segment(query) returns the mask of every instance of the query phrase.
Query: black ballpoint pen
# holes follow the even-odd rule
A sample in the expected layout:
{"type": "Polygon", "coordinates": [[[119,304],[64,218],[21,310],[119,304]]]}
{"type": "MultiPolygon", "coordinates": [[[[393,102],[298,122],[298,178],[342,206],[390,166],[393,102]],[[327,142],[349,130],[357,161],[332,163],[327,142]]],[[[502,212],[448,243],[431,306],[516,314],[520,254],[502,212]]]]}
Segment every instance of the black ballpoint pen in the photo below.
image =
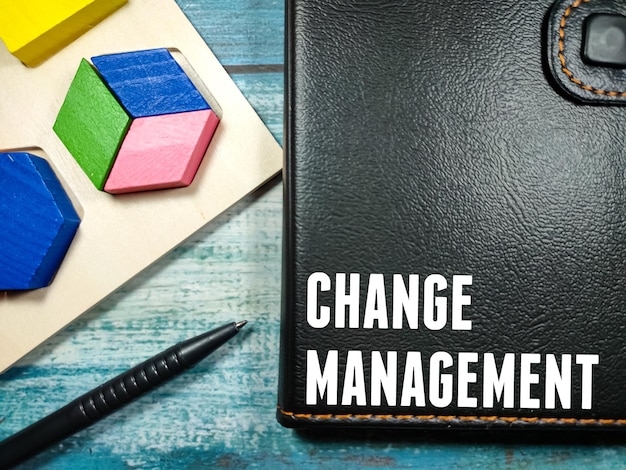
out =
{"type": "Polygon", "coordinates": [[[228,324],[177,344],[127,371],[74,400],[65,406],[0,443],[0,469],[10,468],[26,460],[46,448],[87,427],[119,409],[136,398],[153,389],[195,365],[237,334],[247,321],[228,324]]]}

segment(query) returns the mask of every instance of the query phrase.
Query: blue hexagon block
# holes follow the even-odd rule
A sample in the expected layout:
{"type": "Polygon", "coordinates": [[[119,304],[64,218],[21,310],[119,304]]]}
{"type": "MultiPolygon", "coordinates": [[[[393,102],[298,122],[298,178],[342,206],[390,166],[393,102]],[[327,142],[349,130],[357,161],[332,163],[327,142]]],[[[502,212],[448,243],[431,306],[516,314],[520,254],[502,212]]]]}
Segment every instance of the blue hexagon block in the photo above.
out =
{"type": "Polygon", "coordinates": [[[44,287],[50,284],[72,241],[80,223],[80,219],[71,202],[54,172],[46,160],[26,152],[0,153],[0,290],[23,290],[44,287]]]}

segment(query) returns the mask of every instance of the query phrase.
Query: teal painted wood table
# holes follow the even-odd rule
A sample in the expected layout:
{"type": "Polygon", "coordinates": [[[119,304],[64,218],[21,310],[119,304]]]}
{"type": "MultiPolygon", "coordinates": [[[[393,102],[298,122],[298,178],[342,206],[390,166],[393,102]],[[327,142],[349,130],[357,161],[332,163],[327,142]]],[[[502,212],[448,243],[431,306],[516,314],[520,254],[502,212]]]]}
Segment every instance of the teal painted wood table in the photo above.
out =
{"type": "MultiPolygon", "coordinates": [[[[522,433],[511,434],[383,431],[302,433],[280,427],[275,421],[280,307],[282,184],[278,177],[227,212],[73,324],[40,347],[0,377],[0,440],[6,437],[108,379],[174,343],[226,322],[245,319],[251,322],[241,334],[192,371],[167,384],[115,414],[34,458],[23,468],[78,469],[154,468],[159,469],[244,468],[431,468],[626,468],[626,443],[622,434],[522,433]]],[[[179,4],[278,140],[282,141],[283,110],[283,27],[284,6],[282,0],[177,0],[179,4]]]]}

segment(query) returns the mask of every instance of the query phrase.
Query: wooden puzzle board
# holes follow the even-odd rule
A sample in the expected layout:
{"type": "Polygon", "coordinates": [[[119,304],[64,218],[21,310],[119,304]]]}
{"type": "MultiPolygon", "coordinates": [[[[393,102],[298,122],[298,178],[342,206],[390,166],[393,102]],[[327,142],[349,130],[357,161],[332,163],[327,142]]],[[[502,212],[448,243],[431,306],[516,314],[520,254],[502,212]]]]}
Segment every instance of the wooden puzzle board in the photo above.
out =
{"type": "Polygon", "coordinates": [[[81,226],[53,282],[49,287],[33,291],[0,293],[0,371],[4,371],[23,356],[186,239],[230,206],[280,171],[283,151],[202,39],[173,0],[130,0],[126,5],[68,46],[35,68],[27,68],[0,44],[0,151],[27,150],[46,157],[62,181],[82,219],[81,226]],[[221,121],[193,183],[186,188],[113,196],[96,189],[51,129],[81,59],[98,55],[162,47],[180,51],[214,98],[221,112],[221,121]]]}

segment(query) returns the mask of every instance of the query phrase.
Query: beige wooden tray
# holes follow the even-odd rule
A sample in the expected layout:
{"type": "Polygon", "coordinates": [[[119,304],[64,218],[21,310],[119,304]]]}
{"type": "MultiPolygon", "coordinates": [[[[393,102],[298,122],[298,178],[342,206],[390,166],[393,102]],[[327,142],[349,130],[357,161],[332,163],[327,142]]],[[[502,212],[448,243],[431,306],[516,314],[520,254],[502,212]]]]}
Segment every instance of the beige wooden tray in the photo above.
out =
{"type": "Polygon", "coordinates": [[[4,371],[24,355],[179,244],[230,206],[281,170],[282,160],[281,148],[173,0],[130,0],[126,5],[61,51],[37,67],[27,69],[0,44],[0,151],[29,149],[47,157],[63,182],[82,217],[82,224],[57,275],[50,287],[28,292],[0,293],[0,371],[4,371]],[[114,196],[98,191],[88,179],[52,130],[52,125],[81,59],[98,55],[161,47],[180,51],[208,90],[221,110],[221,121],[193,183],[187,188],[114,196]]]}

